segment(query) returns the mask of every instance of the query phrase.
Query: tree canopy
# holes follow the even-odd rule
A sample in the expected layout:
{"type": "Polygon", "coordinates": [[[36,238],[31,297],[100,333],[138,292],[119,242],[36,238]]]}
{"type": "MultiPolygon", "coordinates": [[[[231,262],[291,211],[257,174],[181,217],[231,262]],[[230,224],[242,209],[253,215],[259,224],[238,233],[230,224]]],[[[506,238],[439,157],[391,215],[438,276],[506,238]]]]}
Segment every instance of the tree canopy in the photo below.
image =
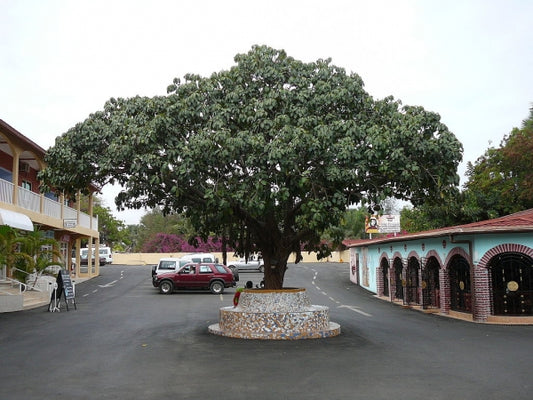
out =
{"type": "Polygon", "coordinates": [[[261,251],[265,262],[265,283],[267,288],[281,288],[289,255],[295,251],[299,262],[302,248],[324,254],[320,239],[324,230],[339,223],[348,205],[366,202],[376,203],[388,196],[410,200],[417,205],[429,197],[436,198],[458,184],[457,168],[462,156],[462,145],[441,121],[439,115],[417,106],[403,106],[391,97],[376,101],[365,91],[360,77],[332,64],[329,59],[306,63],[290,57],[284,51],[255,45],[248,53],[236,55],[233,68],[204,77],[192,74],[186,75],[183,82],[175,78],[166,96],[109,99],[102,111],[96,112],[61,136],[47,153],[47,168],[40,175],[47,186],[71,193],[85,188],[90,184],[118,183],[124,187],[115,200],[118,207],[161,207],[164,212],[185,213],[199,235],[205,237],[214,232],[242,255],[255,248],[261,251]]]}
{"type": "Polygon", "coordinates": [[[509,135],[504,136],[499,148],[490,148],[473,164],[468,162],[467,171],[468,180],[465,185],[465,191],[468,195],[470,206],[476,210],[480,219],[492,218],[526,209],[533,208],[533,106],[528,119],[524,120],[521,128],[514,128],[509,135]]]}
{"type": "Polygon", "coordinates": [[[402,227],[410,232],[432,229],[490,219],[531,208],[533,208],[533,109],[531,107],[529,117],[523,121],[521,128],[514,128],[509,134],[504,136],[499,147],[490,147],[474,163],[468,162],[466,174],[467,179],[462,191],[450,191],[440,204],[424,204],[412,209],[405,208],[402,212],[402,227]]]}

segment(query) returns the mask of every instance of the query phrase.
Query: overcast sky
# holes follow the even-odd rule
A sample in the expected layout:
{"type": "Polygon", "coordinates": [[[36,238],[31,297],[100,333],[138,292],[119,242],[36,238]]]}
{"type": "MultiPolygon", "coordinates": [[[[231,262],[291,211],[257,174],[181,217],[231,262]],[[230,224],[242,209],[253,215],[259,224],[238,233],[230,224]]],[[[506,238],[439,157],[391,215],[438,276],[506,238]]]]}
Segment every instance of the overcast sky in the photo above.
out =
{"type": "MultiPolygon", "coordinates": [[[[464,145],[464,158],[459,171],[463,181],[466,161],[474,162],[491,145],[498,146],[505,135],[527,118],[533,99],[533,1],[529,0],[401,0],[379,1],[339,0],[307,1],[275,0],[264,1],[242,0],[147,1],[125,0],[0,0],[0,118],[45,149],[53,145],[55,138],[102,107],[110,97],[122,97],[163,95],[174,77],[181,77],[190,72],[206,76],[234,65],[235,54],[248,52],[255,43],[285,50],[292,57],[308,62],[323,58],[332,58],[332,63],[361,76],[369,93],[376,99],[391,95],[408,105],[420,105],[441,115],[442,120],[464,145]]],[[[129,224],[138,223],[143,212],[116,212],[115,216],[129,224]]],[[[106,186],[103,191],[104,204],[114,209],[113,198],[118,189],[106,186]]]]}

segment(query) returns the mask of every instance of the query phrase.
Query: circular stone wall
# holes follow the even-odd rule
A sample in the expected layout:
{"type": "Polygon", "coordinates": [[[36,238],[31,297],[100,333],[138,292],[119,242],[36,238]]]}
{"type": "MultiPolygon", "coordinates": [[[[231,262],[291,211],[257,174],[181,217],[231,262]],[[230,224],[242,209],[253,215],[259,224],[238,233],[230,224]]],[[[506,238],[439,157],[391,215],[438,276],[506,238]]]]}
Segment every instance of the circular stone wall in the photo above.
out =
{"type": "Polygon", "coordinates": [[[311,305],[305,289],[296,289],[269,290],[261,289],[246,289],[240,294],[239,304],[235,307],[224,307],[220,309],[220,323],[209,326],[209,331],[214,334],[231,337],[250,339],[272,339],[283,340],[331,337],[340,334],[340,325],[329,321],[329,308],[324,306],[311,305]]]}

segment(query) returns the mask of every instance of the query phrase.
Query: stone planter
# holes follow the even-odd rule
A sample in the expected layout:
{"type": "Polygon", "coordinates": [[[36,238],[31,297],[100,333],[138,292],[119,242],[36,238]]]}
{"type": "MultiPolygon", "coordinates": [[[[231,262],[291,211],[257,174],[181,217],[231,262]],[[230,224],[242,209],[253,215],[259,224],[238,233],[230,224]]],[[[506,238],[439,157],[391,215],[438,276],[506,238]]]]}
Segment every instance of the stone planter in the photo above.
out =
{"type": "Polygon", "coordinates": [[[329,308],[324,306],[311,305],[305,289],[301,288],[288,288],[280,290],[246,289],[241,293],[238,306],[234,307],[230,306],[221,308],[219,323],[210,326],[209,331],[214,334],[236,338],[288,340],[331,337],[340,334],[340,325],[329,321],[329,308]]]}

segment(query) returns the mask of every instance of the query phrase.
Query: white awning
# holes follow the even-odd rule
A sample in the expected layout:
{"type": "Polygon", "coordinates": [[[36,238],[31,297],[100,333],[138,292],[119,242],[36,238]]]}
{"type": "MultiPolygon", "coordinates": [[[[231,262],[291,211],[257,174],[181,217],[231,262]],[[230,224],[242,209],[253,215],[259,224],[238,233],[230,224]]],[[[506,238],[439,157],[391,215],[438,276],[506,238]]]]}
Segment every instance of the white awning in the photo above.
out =
{"type": "Polygon", "coordinates": [[[33,231],[34,229],[33,224],[30,218],[24,214],[0,208],[0,225],[7,225],[11,227],[28,231],[33,231]]]}

